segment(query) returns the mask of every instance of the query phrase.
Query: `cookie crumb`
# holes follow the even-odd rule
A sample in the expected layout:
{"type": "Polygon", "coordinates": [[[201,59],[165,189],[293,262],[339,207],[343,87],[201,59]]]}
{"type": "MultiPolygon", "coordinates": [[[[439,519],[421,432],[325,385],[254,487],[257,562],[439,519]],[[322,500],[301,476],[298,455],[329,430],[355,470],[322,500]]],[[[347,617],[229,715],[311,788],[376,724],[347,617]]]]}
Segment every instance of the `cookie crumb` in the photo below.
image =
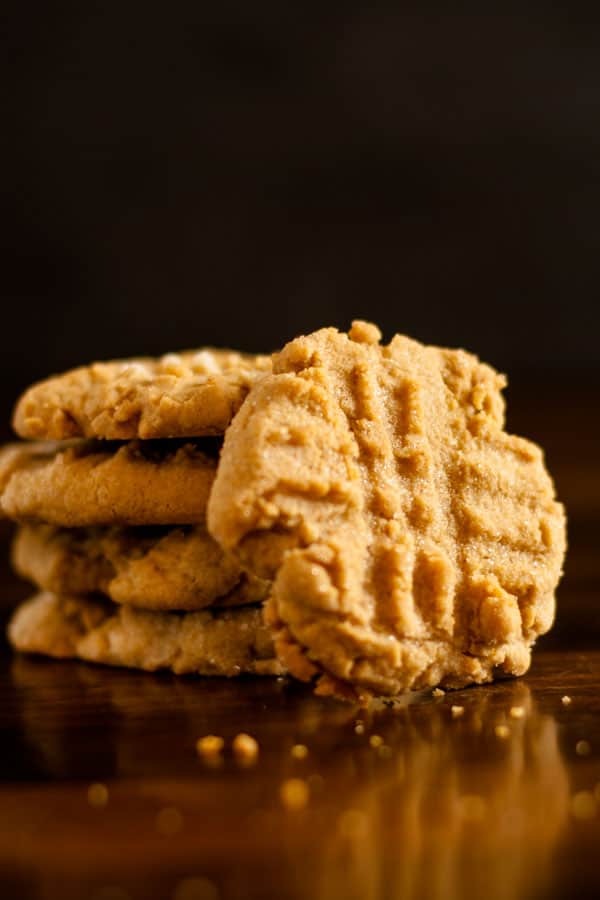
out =
{"type": "Polygon", "coordinates": [[[461,799],[461,810],[464,819],[471,822],[480,822],[485,817],[486,809],[486,803],[483,797],[479,795],[474,794],[470,795],[464,795],[461,799]]]}
{"type": "Polygon", "coordinates": [[[218,900],[218,890],[214,883],[208,879],[203,877],[189,877],[181,880],[176,886],[173,896],[173,900],[218,900]]]}
{"type": "Polygon", "coordinates": [[[308,802],[309,796],[309,789],[307,784],[304,780],[297,778],[290,778],[282,783],[280,789],[280,797],[283,804],[287,809],[294,810],[299,810],[305,808],[308,802]]]}
{"type": "Polygon", "coordinates": [[[314,773],[308,776],[307,781],[308,786],[311,792],[317,793],[323,790],[324,784],[325,783],[324,779],[319,773],[314,773]]]}
{"type": "Polygon", "coordinates": [[[494,732],[497,738],[504,739],[508,738],[510,734],[510,730],[508,726],[504,724],[499,724],[494,727],[494,732]]]}
{"type": "Polygon", "coordinates": [[[594,795],[589,791],[583,791],[576,793],[571,799],[571,812],[573,817],[581,821],[588,821],[595,818],[597,809],[594,795]]]}
{"type": "Polygon", "coordinates": [[[259,745],[255,738],[245,733],[239,733],[234,739],[232,743],[233,752],[237,760],[245,765],[249,765],[255,762],[259,754],[259,745]]]}
{"type": "Polygon", "coordinates": [[[572,702],[572,698],[568,695],[564,695],[561,699],[561,702],[563,706],[569,706],[572,702]]]}
{"type": "Polygon", "coordinates": [[[338,830],[341,836],[347,839],[362,839],[367,836],[369,829],[369,821],[367,816],[364,812],[354,809],[349,809],[342,813],[338,821],[338,830]]]}
{"type": "Polygon", "coordinates": [[[131,895],[123,888],[117,884],[107,884],[100,887],[91,896],[91,900],[131,900],[131,895]]]}
{"type": "Polygon", "coordinates": [[[222,753],[224,746],[224,741],[222,737],[214,735],[207,735],[197,740],[196,745],[196,749],[199,756],[206,760],[213,760],[222,753]]]}
{"type": "Polygon", "coordinates": [[[445,695],[445,691],[442,689],[438,687],[439,688],[435,688],[432,692],[432,696],[437,698],[441,697],[445,695]]]}
{"type": "Polygon", "coordinates": [[[510,717],[515,719],[519,719],[523,718],[525,714],[525,710],[523,706],[512,706],[509,711],[510,717]]]}
{"type": "Polygon", "coordinates": [[[361,722],[357,722],[354,728],[354,732],[358,735],[363,735],[365,731],[365,727],[363,723],[361,722]]]}
{"type": "Polygon", "coordinates": [[[166,836],[170,836],[179,832],[183,825],[183,818],[181,812],[174,807],[165,807],[156,815],[155,826],[157,831],[161,834],[166,836]]]}
{"type": "Polygon", "coordinates": [[[108,790],[105,784],[99,783],[93,783],[88,787],[87,796],[89,805],[95,808],[101,808],[106,806],[108,802],[108,790]]]}
{"type": "Polygon", "coordinates": [[[576,743],[575,749],[577,756],[588,756],[591,751],[591,747],[590,743],[586,740],[581,740],[576,743]]]}
{"type": "Polygon", "coordinates": [[[352,341],[368,344],[377,344],[381,339],[382,335],[379,329],[372,323],[361,320],[354,320],[349,332],[349,336],[352,341]]]}
{"type": "Polygon", "coordinates": [[[384,742],[381,736],[377,734],[372,734],[369,739],[370,746],[374,748],[380,748],[384,742]]]}
{"type": "Polygon", "coordinates": [[[464,706],[458,705],[451,705],[451,714],[453,719],[459,718],[463,716],[464,712],[464,706]]]}
{"type": "Polygon", "coordinates": [[[297,760],[301,760],[305,759],[308,754],[308,748],[303,744],[294,744],[291,749],[291,754],[293,758],[297,760]]]}

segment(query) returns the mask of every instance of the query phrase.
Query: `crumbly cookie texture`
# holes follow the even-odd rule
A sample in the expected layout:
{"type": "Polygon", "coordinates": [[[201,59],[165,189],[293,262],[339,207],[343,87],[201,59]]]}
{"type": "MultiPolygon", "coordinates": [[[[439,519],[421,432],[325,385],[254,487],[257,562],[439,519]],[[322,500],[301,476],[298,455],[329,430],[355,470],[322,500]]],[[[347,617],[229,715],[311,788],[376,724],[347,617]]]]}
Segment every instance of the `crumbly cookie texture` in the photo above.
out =
{"type": "Polygon", "coordinates": [[[270,630],[263,624],[260,606],[239,607],[235,609],[178,613],[149,611],[126,606],[116,606],[107,601],[45,592],[36,595],[17,608],[8,627],[8,638],[15,649],[60,658],[77,658],[93,662],[152,671],[166,668],[177,674],[192,674],[234,676],[240,674],[283,675],[283,665],[276,659],[270,630]]]}
{"type": "Polygon", "coordinates": [[[176,354],[172,353],[156,359],[146,358],[94,363],[50,378],[30,387],[17,402],[13,419],[15,431],[23,438],[60,440],[79,437],[125,440],[200,436],[223,433],[246,395],[251,384],[271,367],[271,357],[242,354],[232,351],[208,348],[176,354]]]}
{"type": "Polygon", "coordinates": [[[44,524],[25,524],[18,529],[13,543],[12,561],[15,571],[46,591],[69,594],[104,594],[115,602],[155,610],[195,610],[214,605],[229,606],[261,602],[267,595],[268,583],[251,575],[244,575],[233,555],[224,553],[208,533],[204,525],[176,528],[108,528],[66,529],[44,524]]]}
{"type": "Polygon", "coordinates": [[[227,433],[208,508],[209,530],[226,550],[236,552],[246,567],[275,581],[266,610],[281,658],[296,677],[318,680],[318,690],[362,698],[441,684],[456,687],[528,670],[532,643],[553,624],[555,590],[565,553],[565,516],[537,445],[504,432],[503,377],[468,352],[425,346],[399,334],[385,347],[375,325],[356,321],[348,335],[328,328],[290,342],[274,359],[274,373],[255,385],[227,433]]]}
{"type": "Polygon", "coordinates": [[[8,445],[0,451],[0,508],[5,516],[17,520],[34,520],[67,527],[106,525],[200,524],[204,522],[207,499],[215,474],[216,460],[206,455],[194,443],[136,441],[114,445],[89,441],[78,441],[65,448],[59,443],[50,442],[8,445]]]}

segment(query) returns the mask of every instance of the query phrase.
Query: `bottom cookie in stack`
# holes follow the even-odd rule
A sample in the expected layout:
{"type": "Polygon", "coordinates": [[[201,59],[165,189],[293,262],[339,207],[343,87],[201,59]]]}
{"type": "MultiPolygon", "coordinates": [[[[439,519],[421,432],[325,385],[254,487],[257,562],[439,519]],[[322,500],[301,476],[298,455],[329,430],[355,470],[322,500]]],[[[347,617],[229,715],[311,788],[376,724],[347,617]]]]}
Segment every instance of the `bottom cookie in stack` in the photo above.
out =
{"type": "Polygon", "coordinates": [[[180,674],[235,676],[240,674],[281,675],[284,671],[276,656],[269,629],[263,624],[261,606],[255,605],[224,609],[206,609],[194,612],[162,612],[118,605],[102,598],[41,592],[17,608],[9,625],[8,636],[17,650],[62,658],[76,658],[92,662],[154,671],[164,669],[180,674]]]}

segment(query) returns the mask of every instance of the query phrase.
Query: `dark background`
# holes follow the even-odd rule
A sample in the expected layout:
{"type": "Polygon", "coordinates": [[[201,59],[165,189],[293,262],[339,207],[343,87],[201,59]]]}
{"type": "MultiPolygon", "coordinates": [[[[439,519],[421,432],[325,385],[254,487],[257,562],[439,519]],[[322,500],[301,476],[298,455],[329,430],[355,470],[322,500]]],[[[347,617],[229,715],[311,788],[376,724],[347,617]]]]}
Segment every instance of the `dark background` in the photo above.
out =
{"type": "Polygon", "coordinates": [[[596,377],[599,368],[597,292],[600,278],[600,19],[566,5],[544,3],[462,4],[459,13],[446,4],[330,3],[316,9],[276,2],[147,4],[98,2],[31,4],[4,1],[1,14],[2,194],[0,285],[4,314],[0,399],[4,422],[16,393],[37,377],[95,358],[163,351],[210,343],[269,350],[299,333],[330,323],[344,327],[357,315],[377,320],[388,337],[398,329],[426,341],[466,346],[519,380],[596,377]]]}

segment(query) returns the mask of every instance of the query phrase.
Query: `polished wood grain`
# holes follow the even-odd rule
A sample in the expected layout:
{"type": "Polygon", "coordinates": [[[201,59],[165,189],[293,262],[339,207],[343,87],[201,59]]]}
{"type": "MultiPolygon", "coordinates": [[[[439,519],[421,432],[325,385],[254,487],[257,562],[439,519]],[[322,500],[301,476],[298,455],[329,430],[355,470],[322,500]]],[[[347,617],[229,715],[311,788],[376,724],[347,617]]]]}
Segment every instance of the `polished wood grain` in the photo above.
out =
{"type": "MultiPolygon", "coordinates": [[[[0,896],[8,898],[123,900],[221,900],[249,898],[312,898],[316,900],[402,898],[451,900],[594,897],[600,895],[600,566],[600,486],[596,461],[600,447],[595,421],[581,429],[582,416],[597,404],[597,394],[576,392],[561,398],[561,415],[541,404],[532,385],[515,405],[513,426],[544,441],[561,493],[571,512],[569,563],[560,593],[558,625],[540,644],[527,677],[433,697],[431,692],[403,697],[395,706],[362,711],[335,701],[315,698],[307,687],[282,679],[198,679],[146,674],[12,655],[5,647],[0,657],[0,727],[2,754],[0,793],[0,896]],[[224,736],[227,748],[221,765],[207,765],[195,753],[196,738],[211,733],[224,736]],[[254,735],[261,746],[257,763],[244,767],[231,754],[231,739],[242,730],[254,735]],[[292,777],[303,780],[308,792],[306,807],[291,810],[282,802],[281,785],[292,777]],[[308,748],[305,759],[295,759],[291,748],[299,742],[308,748]]],[[[0,568],[2,602],[5,608],[28,592],[10,574],[5,560],[0,568]]]]}

